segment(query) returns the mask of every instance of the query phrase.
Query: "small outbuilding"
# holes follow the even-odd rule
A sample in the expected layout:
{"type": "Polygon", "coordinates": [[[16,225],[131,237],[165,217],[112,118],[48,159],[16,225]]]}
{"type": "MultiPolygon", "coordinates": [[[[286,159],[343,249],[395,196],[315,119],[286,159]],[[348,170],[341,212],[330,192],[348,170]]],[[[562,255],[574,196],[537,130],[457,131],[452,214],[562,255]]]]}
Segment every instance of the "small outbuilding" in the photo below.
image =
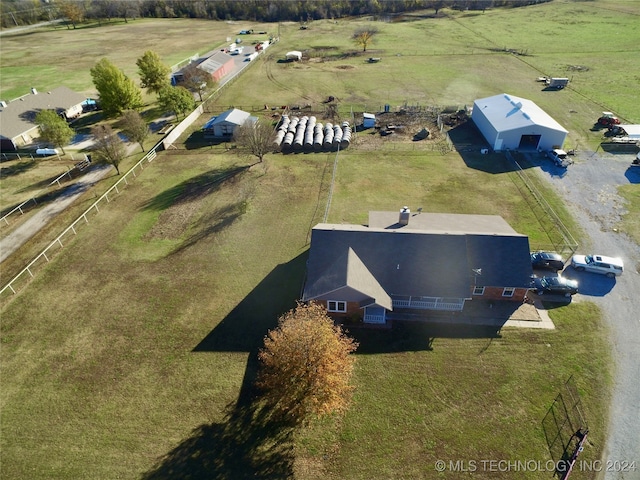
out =
{"type": "Polygon", "coordinates": [[[302,58],[302,52],[298,51],[288,51],[285,56],[286,60],[291,61],[300,61],[302,58]]]}
{"type": "Polygon", "coordinates": [[[376,124],[376,118],[375,114],[367,113],[363,113],[363,128],[374,128],[376,124]]]}
{"type": "Polygon", "coordinates": [[[257,118],[252,116],[247,112],[235,108],[226,111],[215,117],[213,117],[203,126],[204,138],[226,139],[230,139],[237,127],[243,125],[246,121],[256,122],[257,118]]]}
{"type": "Polygon", "coordinates": [[[530,100],[506,94],[502,94],[475,100],[471,118],[494,151],[509,150],[548,150],[562,147],[568,133],[559,123],[530,100]]]}

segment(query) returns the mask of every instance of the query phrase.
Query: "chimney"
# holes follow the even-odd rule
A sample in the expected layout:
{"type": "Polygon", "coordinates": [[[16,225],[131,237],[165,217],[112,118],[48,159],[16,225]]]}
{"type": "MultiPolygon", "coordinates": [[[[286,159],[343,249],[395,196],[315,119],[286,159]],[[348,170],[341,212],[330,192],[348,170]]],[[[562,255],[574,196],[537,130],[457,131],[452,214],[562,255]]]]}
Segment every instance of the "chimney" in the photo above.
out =
{"type": "Polygon", "coordinates": [[[410,216],[410,209],[406,206],[404,206],[400,211],[399,218],[399,222],[397,222],[401,225],[408,225],[410,216]]]}
{"type": "Polygon", "coordinates": [[[38,93],[36,89],[37,88],[33,88],[32,86],[31,91],[31,92],[34,96],[35,95],[38,93]]]}

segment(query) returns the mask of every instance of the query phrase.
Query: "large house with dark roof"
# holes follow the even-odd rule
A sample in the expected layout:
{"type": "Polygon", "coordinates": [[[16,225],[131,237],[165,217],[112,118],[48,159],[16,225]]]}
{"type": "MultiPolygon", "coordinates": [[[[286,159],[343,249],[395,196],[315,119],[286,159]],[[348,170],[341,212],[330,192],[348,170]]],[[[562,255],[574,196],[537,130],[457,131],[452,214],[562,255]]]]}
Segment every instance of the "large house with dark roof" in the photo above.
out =
{"type": "Polygon", "coordinates": [[[0,151],[15,151],[18,147],[27,145],[39,136],[39,128],[35,121],[36,115],[43,110],[52,110],[68,120],[74,118],[82,113],[83,109],[82,105],[86,97],[66,87],[62,86],[43,93],[32,88],[31,93],[9,102],[0,102],[0,151]]]}
{"type": "Polygon", "coordinates": [[[424,213],[412,213],[405,207],[399,212],[369,212],[369,225],[319,224],[313,228],[307,270],[307,275],[302,300],[322,303],[333,317],[361,317],[365,323],[384,324],[397,314],[409,311],[416,313],[426,310],[462,311],[466,302],[481,300],[522,302],[530,285],[532,273],[528,237],[517,233],[501,216],[424,213]]]}

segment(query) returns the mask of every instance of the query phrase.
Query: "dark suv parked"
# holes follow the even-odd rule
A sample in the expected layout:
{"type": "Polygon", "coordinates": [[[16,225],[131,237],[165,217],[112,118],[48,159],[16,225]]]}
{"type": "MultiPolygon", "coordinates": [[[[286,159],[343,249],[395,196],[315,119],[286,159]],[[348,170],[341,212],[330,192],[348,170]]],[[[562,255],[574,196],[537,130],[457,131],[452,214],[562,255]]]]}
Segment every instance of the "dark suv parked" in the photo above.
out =
{"type": "Polygon", "coordinates": [[[548,269],[556,271],[564,269],[564,261],[560,255],[554,252],[536,252],[531,254],[531,259],[533,269],[548,269]]]}
{"type": "Polygon", "coordinates": [[[558,276],[556,277],[546,277],[533,279],[536,291],[539,295],[547,294],[564,295],[565,297],[569,297],[574,294],[578,293],[578,285],[577,281],[558,276]]]}

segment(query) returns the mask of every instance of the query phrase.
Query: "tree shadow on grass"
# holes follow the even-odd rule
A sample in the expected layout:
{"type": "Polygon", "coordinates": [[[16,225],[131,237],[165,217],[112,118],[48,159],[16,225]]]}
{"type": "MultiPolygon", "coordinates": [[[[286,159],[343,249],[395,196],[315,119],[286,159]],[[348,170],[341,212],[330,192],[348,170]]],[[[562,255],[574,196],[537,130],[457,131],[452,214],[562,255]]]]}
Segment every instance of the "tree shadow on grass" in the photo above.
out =
{"type": "Polygon", "coordinates": [[[0,179],[3,179],[14,176],[19,175],[28,171],[37,166],[37,162],[35,160],[31,159],[32,160],[22,161],[14,164],[8,167],[4,167],[0,168],[0,179]]]}
{"type": "Polygon", "coordinates": [[[193,177],[163,192],[156,196],[144,205],[143,208],[149,210],[164,210],[172,206],[196,200],[219,190],[224,183],[237,180],[239,175],[246,171],[250,167],[246,166],[235,166],[224,169],[215,169],[193,177]]]}
{"type": "Polygon", "coordinates": [[[240,201],[215,210],[206,214],[203,218],[199,220],[194,232],[178,245],[170,254],[177,254],[195,245],[202,240],[210,236],[220,232],[229,227],[241,217],[246,207],[246,201],[240,201]]]}
{"type": "Polygon", "coordinates": [[[237,480],[258,478],[263,479],[280,479],[293,478],[293,439],[294,425],[272,415],[270,409],[256,401],[252,401],[244,403],[240,402],[231,408],[223,422],[201,425],[192,431],[191,436],[183,441],[163,457],[153,469],[142,475],[143,480],[180,479],[199,480],[237,480]]]}
{"type": "Polygon", "coordinates": [[[179,479],[200,480],[238,480],[254,478],[267,479],[280,479],[293,478],[293,434],[296,426],[286,419],[273,414],[271,409],[260,401],[254,386],[259,364],[257,354],[269,329],[275,328],[280,315],[294,306],[300,292],[307,256],[305,251],[287,263],[279,265],[271,272],[194,348],[193,352],[213,352],[217,351],[250,352],[238,400],[227,408],[227,413],[223,421],[199,426],[192,431],[191,435],[162,457],[152,469],[141,476],[143,480],[179,479]]]}

